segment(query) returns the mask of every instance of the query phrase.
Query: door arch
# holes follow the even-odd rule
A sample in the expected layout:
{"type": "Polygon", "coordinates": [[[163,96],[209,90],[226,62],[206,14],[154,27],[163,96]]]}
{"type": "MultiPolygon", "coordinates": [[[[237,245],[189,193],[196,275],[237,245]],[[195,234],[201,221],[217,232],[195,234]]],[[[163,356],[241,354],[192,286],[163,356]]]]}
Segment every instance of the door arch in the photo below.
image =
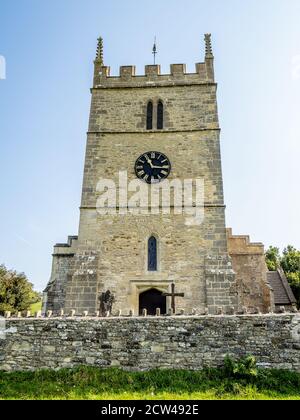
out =
{"type": "Polygon", "coordinates": [[[148,315],[152,316],[156,315],[156,309],[160,309],[162,315],[166,315],[166,297],[162,295],[164,293],[154,288],[151,289],[144,292],[139,295],[139,315],[142,315],[144,309],[146,309],[148,315]]]}

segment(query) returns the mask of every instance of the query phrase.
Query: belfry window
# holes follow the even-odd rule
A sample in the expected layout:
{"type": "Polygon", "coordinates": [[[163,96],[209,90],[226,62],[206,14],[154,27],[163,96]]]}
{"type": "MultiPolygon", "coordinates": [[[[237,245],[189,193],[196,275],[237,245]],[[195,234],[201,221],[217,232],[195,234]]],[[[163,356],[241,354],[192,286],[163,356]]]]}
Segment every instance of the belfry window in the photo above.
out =
{"type": "Polygon", "coordinates": [[[164,106],[162,102],[163,101],[159,101],[158,103],[157,110],[157,128],[158,130],[162,130],[164,126],[164,106]]]}
{"type": "Polygon", "coordinates": [[[147,130],[152,130],[153,128],[153,105],[152,101],[150,101],[147,106],[147,130]]]}
{"type": "Polygon", "coordinates": [[[153,271],[151,272],[157,271],[157,239],[153,236],[149,239],[148,244],[148,271],[153,271]]]}

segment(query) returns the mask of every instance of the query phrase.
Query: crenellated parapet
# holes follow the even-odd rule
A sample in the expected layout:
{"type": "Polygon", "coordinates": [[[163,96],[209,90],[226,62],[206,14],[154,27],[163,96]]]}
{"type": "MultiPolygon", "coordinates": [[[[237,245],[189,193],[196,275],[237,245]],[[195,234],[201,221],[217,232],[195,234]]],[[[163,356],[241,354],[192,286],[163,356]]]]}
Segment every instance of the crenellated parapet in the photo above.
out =
{"type": "Polygon", "coordinates": [[[145,65],[145,75],[136,75],[136,66],[121,66],[119,76],[111,76],[111,69],[107,66],[100,66],[97,70],[94,80],[94,89],[113,88],[117,88],[148,87],[153,85],[160,86],[187,85],[215,83],[211,67],[211,66],[206,63],[196,63],[196,73],[188,73],[185,64],[171,64],[170,69],[170,74],[161,74],[161,65],[145,65]]]}
{"type": "Polygon", "coordinates": [[[215,83],[214,72],[213,58],[211,43],[211,35],[205,35],[206,49],[205,61],[201,63],[197,63],[195,73],[188,73],[187,68],[185,64],[170,64],[170,74],[161,74],[161,65],[146,65],[145,70],[143,75],[136,75],[136,66],[130,65],[120,67],[119,76],[111,76],[111,71],[110,67],[103,64],[103,44],[101,40],[101,59],[99,59],[99,46],[98,44],[97,55],[95,62],[95,67],[93,89],[115,88],[150,87],[154,85],[159,86],[189,85],[200,84],[208,84],[215,83]]]}

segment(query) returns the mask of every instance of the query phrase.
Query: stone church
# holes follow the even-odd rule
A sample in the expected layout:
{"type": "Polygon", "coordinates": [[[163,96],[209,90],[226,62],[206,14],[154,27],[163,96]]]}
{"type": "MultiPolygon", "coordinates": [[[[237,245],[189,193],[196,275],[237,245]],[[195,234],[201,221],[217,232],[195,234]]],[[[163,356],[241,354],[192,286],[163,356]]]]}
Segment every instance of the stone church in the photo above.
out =
{"type": "Polygon", "coordinates": [[[237,311],[270,312],[281,306],[293,307],[295,300],[282,272],[267,273],[263,244],[251,243],[248,236],[233,236],[231,229],[226,229],[220,145],[220,131],[217,103],[217,86],[214,73],[214,59],[210,35],[205,35],[205,61],[197,64],[195,73],[187,73],[185,64],[171,64],[170,74],[161,74],[160,65],[146,65],[144,75],[136,75],[135,66],[122,66],[118,77],[110,76],[110,67],[104,65],[102,39],[99,39],[94,71],[89,127],[88,132],[78,236],[70,236],[66,244],[57,244],[54,248],[51,279],[44,293],[43,311],[89,313],[134,315],[148,315],[177,313],[196,314],[230,314],[237,311]],[[162,184],[167,181],[204,178],[204,216],[201,225],[188,225],[184,214],[179,214],[172,206],[168,214],[125,214],[121,210],[111,214],[102,214],[97,207],[99,179],[109,179],[117,182],[119,171],[127,171],[128,181],[140,178],[140,182],[148,184],[149,178],[162,184]]]}

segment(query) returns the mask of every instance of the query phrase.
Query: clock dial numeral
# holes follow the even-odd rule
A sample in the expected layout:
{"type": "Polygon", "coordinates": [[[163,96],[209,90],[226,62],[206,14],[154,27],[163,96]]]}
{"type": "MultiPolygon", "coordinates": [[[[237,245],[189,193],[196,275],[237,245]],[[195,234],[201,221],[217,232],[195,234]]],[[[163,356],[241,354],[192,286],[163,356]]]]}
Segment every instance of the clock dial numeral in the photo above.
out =
{"type": "Polygon", "coordinates": [[[138,176],[141,177],[145,175],[145,173],[143,169],[142,171],[138,172],[138,176]]]}
{"type": "Polygon", "coordinates": [[[168,171],[167,173],[164,169],[163,171],[162,169],[161,174],[166,176],[167,174],[168,176],[168,171]]]}
{"type": "Polygon", "coordinates": [[[156,157],[156,156],[155,152],[152,152],[151,155],[151,159],[155,159],[156,157]]]}

